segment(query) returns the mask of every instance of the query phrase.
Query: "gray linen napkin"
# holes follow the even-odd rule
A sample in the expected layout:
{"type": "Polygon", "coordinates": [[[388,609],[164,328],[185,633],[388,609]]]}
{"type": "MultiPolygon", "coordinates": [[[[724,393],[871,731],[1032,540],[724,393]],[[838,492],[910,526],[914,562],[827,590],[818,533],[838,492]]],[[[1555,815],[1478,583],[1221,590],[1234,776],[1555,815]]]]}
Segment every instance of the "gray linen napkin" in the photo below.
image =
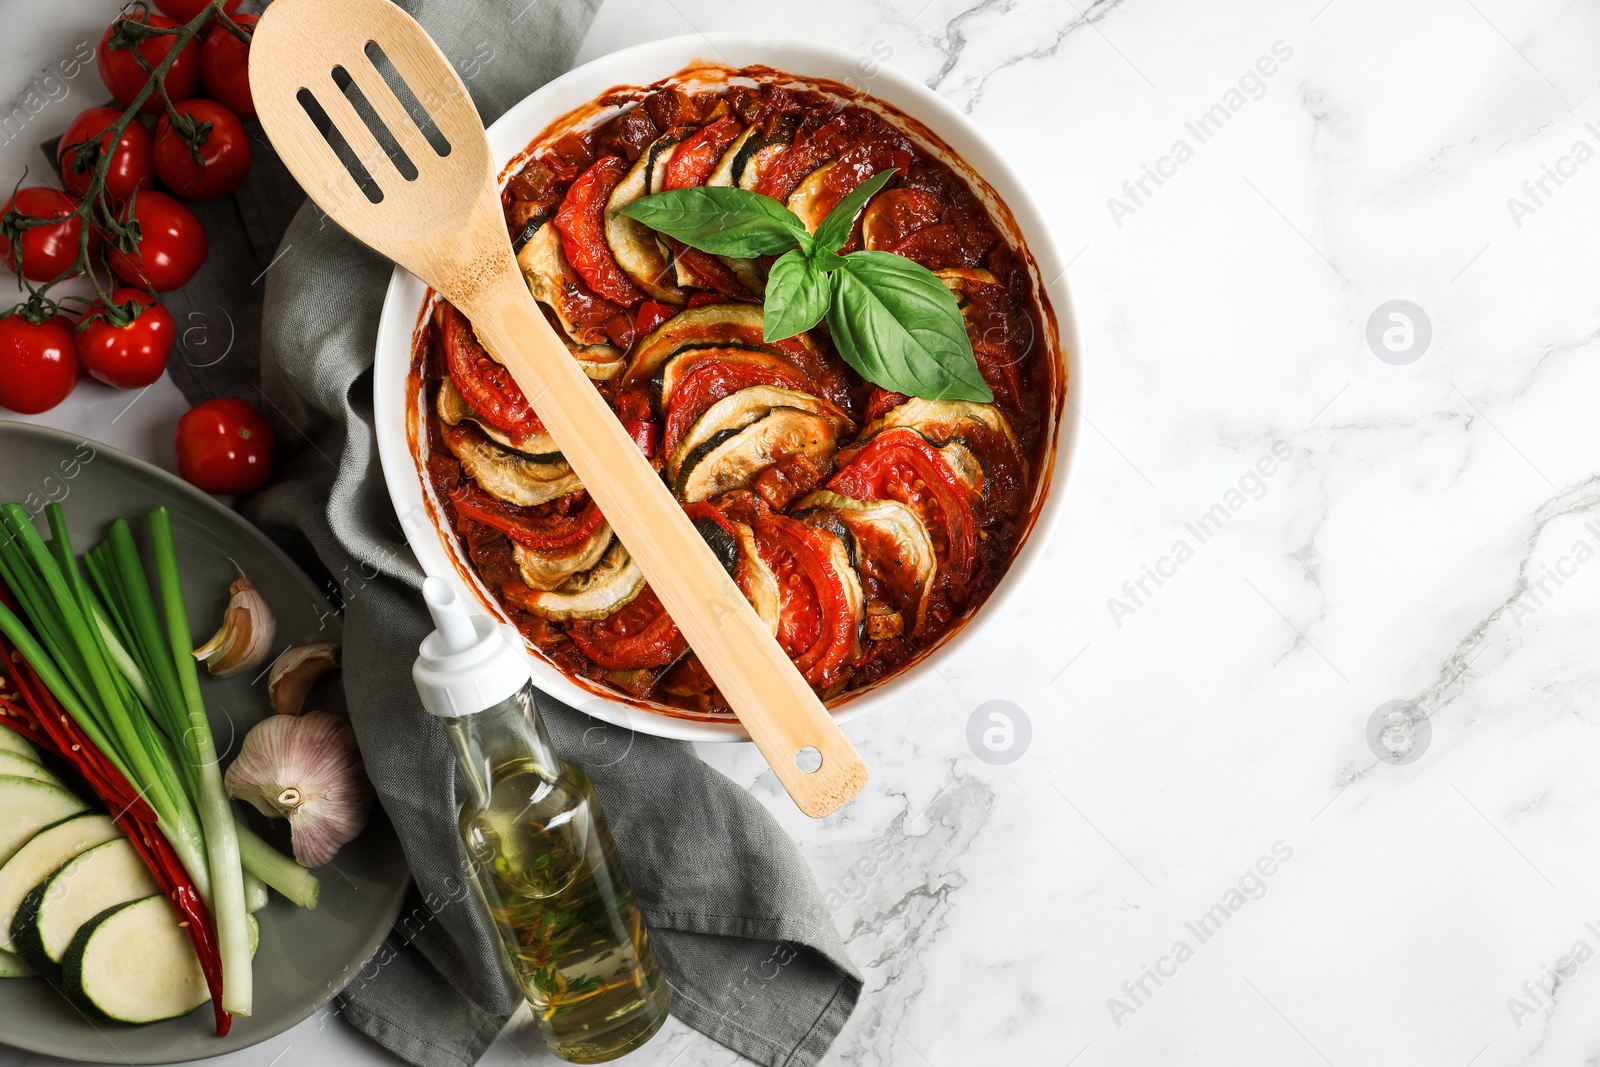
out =
{"type": "MultiPolygon", "coordinates": [[[[391,266],[328,222],[301,194],[256,130],[256,167],[240,196],[198,208],[212,240],[210,256],[199,277],[167,300],[185,335],[169,371],[190,402],[227,394],[242,396],[270,416],[278,431],[277,479],[242,509],[317,575],[344,604],[344,683],[352,720],[371,777],[406,850],[417,888],[383,948],[342,996],[338,1010],[357,1027],[419,1067],[470,1067],[522,999],[497,961],[494,930],[469,884],[455,825],[454,762],[441,728],[421,708],[410,683],[410,664],[429,625],[417,590],[422,576],[387,497],[375,447],[371,382],[376,327],[391,266]]],[[[675,1016],[762,1065],[808,1065],[820,1059],[854,1008],[861,984],[810,874],[792,843],[758,802],[702,763],[686,745],[606,726],[543,696],[539,702],[558,749],[592,774],[674,994],[675,1016]]],[[[486,122],[569,65],[600,0],[411,0],[405,3],[461,71],[486,122]]]]}

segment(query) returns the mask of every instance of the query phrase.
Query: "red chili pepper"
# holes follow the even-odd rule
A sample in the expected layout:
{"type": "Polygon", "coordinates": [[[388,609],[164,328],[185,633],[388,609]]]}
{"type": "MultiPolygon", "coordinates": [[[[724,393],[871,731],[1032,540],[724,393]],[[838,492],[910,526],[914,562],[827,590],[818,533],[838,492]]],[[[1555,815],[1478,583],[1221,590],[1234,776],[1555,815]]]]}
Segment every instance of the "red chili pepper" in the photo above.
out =
{"type": "Polygon", "coordinates": [[[651,300],[646,300],[640,305],[635,322],[636,332],[641,335],[649,333],[675,314],[677,309],[670,305],[651,300]]]}
{"type": "Polygon", "coordinates": [[[632,282],[617,263],[606,240],[604,215],[607,199],[630,170],[627,161],[617,156],[607,156],[594,163],[570,186],[554,221],[569,263],[595,293],[616,304],[630,306],[644,299],[645,295],[632,282]]]}
{"type": "MultiPolygon", "coordinates": [[[[77,769],[108,810],[181,915],[203,971],[212,1000],[217,1037],[226,1036],[231,1027],[231,1015],[222,1008],[222,967],[213,926],[196,887],[169,842],[158,828],[156,815],[133,787],[64,710],[33,669],[9,641],[0,636],[0,655],[4,655],[10,676],[22,700],[21,704],[0,698],[0,721],[77,769]],[[32,725],[37,732],[20,729],[16,720],[32,725]]],[[[16,605],[9,595],[0,591],[0,600],[13,610],[16,605]]]]}
{"type": "Polygon", "coordinates": [[[646,458],[654,458],[656,451],[655,423],[651,421],[630,421],[624,423],[624,427],[646,458]]]}
{"type": "Polygon", "coordinates": [[[687,300],[687,306],[692,309],[709,305],[727,302],[726,298],[722,294],[698,291],[691,294],[687,300]]]}

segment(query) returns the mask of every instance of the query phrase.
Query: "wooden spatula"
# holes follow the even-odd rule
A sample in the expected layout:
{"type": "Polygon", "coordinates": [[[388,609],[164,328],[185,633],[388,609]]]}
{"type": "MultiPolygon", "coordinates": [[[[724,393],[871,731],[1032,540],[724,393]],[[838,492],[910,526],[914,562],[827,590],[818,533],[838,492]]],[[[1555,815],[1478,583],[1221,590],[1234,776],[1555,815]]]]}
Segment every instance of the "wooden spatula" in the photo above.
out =
{"type": "Polygon", "coordinates": [[[285,164],[314,201],[344,230],[420,277],[469,317],[484,345],[511,373],[795,803],[808,815],[819,818],[839,808],[863,787],[868,771],[841,731],[724,570],[539,310],[514,262],[496,185],[496,172],[481,122],[462,81],[419,24],[389,0],[275,0],[254,32],[248,72],[260,121],[285,164]],[[343,142],[340,158],[312,116],[331,124],[343,142]]]}

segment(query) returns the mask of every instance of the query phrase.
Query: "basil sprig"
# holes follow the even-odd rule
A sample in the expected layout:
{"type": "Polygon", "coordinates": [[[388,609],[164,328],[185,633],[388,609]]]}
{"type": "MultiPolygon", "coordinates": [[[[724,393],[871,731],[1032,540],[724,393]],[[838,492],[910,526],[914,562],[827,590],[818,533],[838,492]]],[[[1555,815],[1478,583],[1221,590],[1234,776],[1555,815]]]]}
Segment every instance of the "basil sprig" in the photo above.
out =
{"type": "Polygon", "coordinates": [[[793,212],[773,198],[731,187],[702,187],[673,190],[642,197],[620,209],[622,214],[703,252],[736,258],[779,255],[769,273],[764,304],[764,340],[771,342],[794,336],[826,319],[835,344],[844,360],[866,379],[888,390],[922,398],[992,402],[993,394],[982,378],[954,295],[930,270],[905,257],[880,251],[859,251],[840,256],[860,210],[897,172],[890,168],[860,184],[834,207],[811,234],[793,212]]]}

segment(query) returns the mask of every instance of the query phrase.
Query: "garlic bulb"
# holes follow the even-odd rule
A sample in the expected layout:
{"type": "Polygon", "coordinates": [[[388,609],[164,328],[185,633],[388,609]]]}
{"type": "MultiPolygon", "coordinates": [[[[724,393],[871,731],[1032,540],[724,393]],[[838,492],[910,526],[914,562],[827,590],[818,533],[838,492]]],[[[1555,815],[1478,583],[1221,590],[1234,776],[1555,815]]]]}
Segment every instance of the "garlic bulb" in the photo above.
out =
{"type": "Polygon", "coordinates": [[[273,664],[268,679],[268,693],[271,704],[278,714],[297,715],[301,710],[308,692],[316,680],[323,674],[340,665],[340,647],[329,642],[293,647],[282,654],[273,664]]]}
{"type": "Polygon", "coordinates": [[[247,801],[267,817],[289,819],[294,857],[301,865],[314,868],[329,862],[339,848],[359,834],[368,820],[374,793],[362,766],[353,731],[345,719],[320,710],[297,716],[276,714],[258,723],[247,733],[238,755],[224,776],[228,794],[247,801]]]}
{"type": "Polygon", "coordinates": [[[230,586],[230,598],[221,627],[213,637],[192,654],[205,665],[212,677],[227,678],[253,669],[263,662],[270,649],[276,630],[275,619],[266,601],[242,574],[230,586]]]}

